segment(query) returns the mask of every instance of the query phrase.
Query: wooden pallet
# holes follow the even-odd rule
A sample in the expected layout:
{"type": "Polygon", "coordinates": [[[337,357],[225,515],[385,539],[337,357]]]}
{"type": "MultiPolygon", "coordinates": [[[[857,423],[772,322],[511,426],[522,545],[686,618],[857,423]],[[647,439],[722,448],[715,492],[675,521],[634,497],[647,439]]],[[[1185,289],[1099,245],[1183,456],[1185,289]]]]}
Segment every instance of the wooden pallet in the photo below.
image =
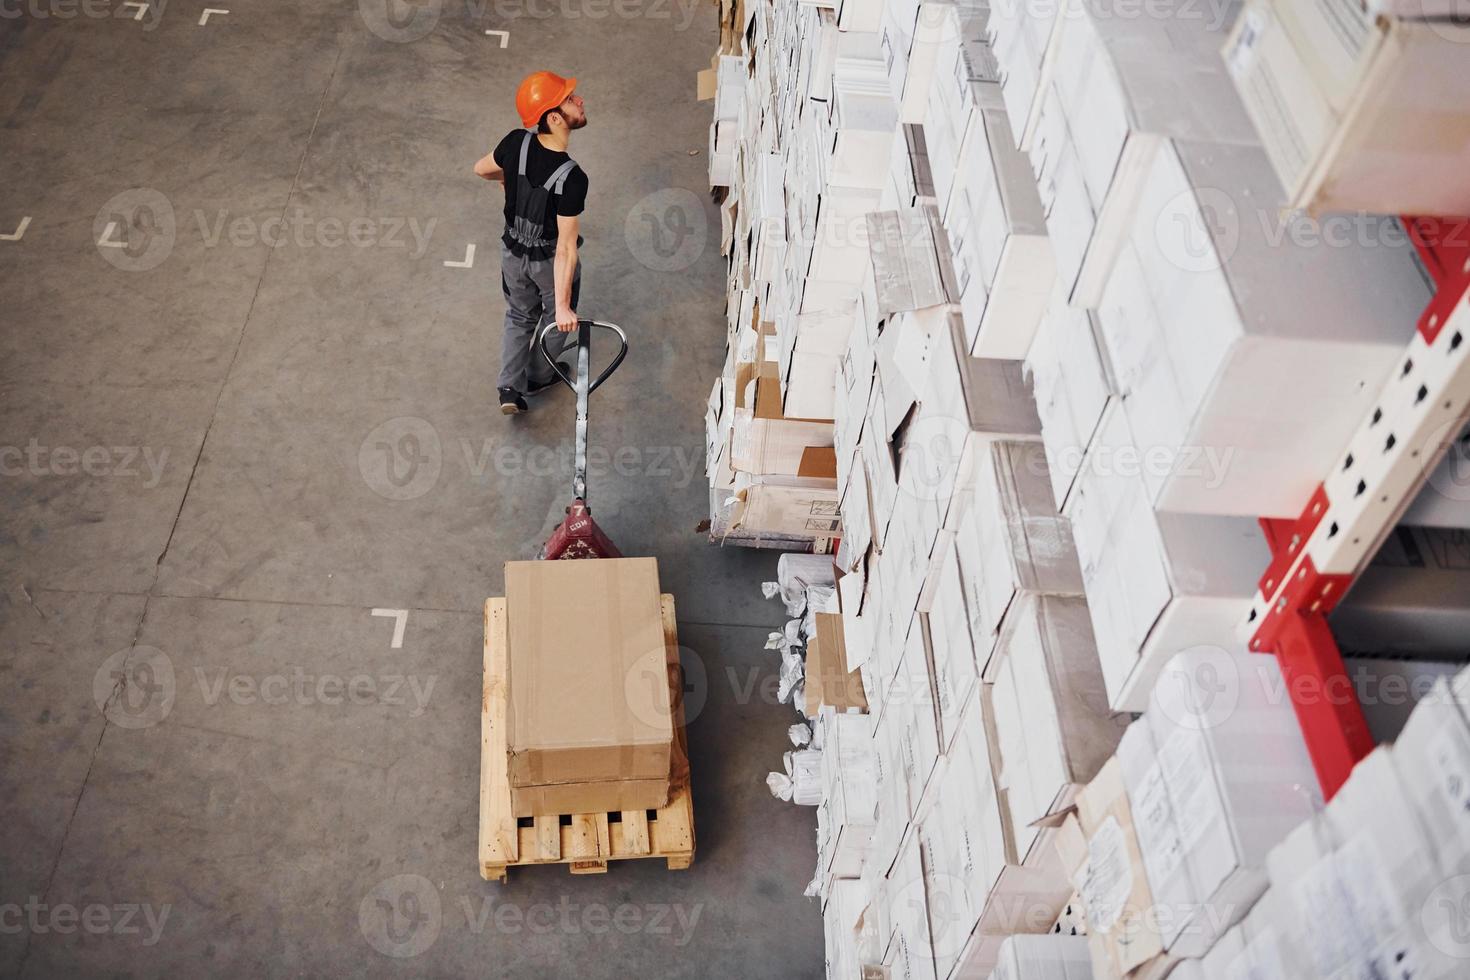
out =
{"type": "MultiPolygon", "coordinates": [[[[693,812],[681,691],[675,687],[675,735],[673,781],[669,803],[658,810],[532,817],[524,827],[511,810],[505,723],[507,711],[507,632],[505,598],[491,598],[486,601],[482,709],[482,741],[479,850],[481,874],[487,880],[505,882],[509,866],[567,863],[572,874],[605,874],[609,859],[665,858],[670,869],[685,869],[692,863],[695,846],[693,812]]],[[[671,679],[679,676],[677,632],[673,596],[661,595],[661,614],[671,679]]]]}

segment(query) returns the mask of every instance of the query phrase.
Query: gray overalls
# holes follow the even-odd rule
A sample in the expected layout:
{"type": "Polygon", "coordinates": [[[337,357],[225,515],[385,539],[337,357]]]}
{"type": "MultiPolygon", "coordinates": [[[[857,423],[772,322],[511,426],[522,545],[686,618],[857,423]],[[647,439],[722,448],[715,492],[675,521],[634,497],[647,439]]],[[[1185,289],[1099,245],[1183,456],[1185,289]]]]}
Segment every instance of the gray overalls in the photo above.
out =
{"type": "MultiPolygon", "coordinates": [[[[502,286],[507,306],[502,346],[502,366],[496,387],[525,392],[529,383],[534,384],[553,378],[552,370],[532,347],[541,326],[555,319],[554,258],[538,259],[516,254],[502,240],[502,286]]],[[[530,144],[536,135],[528,130],[522,143],[516,175],[516,206],[514,222],[507,230],[510,237],[523,246],[530,248],[554,248],[555,240],[546,238],[544,224],[552,192],[560,193],[567,177],[577,164],[569,160],[556,169],[542,186],[534,186],[526,176],[526,167],[530,144]]],[[[570,335],[555,332],[548,337],[547,348],[554,356],[562,350],[570,335]]],[[[581,271],[579,262],[572,282],[571,301],[574,309],[578,301],[581,271]]]]}

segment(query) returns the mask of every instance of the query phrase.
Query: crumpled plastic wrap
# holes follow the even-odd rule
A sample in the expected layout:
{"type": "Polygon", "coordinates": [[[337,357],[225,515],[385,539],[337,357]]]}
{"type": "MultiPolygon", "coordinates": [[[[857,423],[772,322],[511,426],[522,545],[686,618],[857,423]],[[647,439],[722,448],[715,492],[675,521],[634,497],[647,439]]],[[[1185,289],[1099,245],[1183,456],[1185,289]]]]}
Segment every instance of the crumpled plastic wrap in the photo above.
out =
{"type": "Polygon", "coordinates": [[[789,704],[794,691],[804,680],[804,660],[798,648],[792,647],[783,651],[778,690],[778,701],[789,704]]]}
{"type": "Polygon", "coordinates": [[[788,616],[800,618],[814,606],[819,606],[835,592],[835,579],[831,555],[784,554],[778,561],[778,581],[762,583],[762,593],[768,599],[780,596],[788,616]]]}
{"type": "Polygon", "coordinates": [[[781,631],[773,631],[768,636],[765,649],[770,650],[780,650],[783,654],[795,647],[804,645],[804,641],[801,631],[802,621],[798,619],[792,619],[787,622],[781,631]]]}
{"type": "Polygon", "coordinates": [[[810,744],[812,740],[813,732],[811,727],[805,723],[792,724],[788,729],[788,735],[793,745],[799,749],[810,744]]]}
{"type": "Polygon", "coordinates": [[[821,752],[809,749],[802,749],[784,753],[783,759],[785,773],[770,772],[766,778],[766,783],[773,796],[778,799],[806,806],[817,806],[822,798],[821,769],[821,752]]]}

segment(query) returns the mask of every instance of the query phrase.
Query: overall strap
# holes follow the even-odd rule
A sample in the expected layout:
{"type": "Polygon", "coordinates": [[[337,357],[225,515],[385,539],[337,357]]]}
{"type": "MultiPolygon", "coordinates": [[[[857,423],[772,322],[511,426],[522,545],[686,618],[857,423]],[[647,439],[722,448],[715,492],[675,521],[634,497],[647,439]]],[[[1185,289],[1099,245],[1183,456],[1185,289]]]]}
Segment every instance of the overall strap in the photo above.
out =
{"type": "Polygon", "coordinates": [[[562,193],[564,183],[571,172],[577,165],[575,161],[569,159],[556,169],[547,180],[544,187],[558,194],[562,193]]]}
{"type": "Polygon", "coordinates": [[[530,142],[534,137],[534,132],[527,130],[524,137],[519,156],[518,175],[522,177],[526,176],[527,161],[530,142]]]}

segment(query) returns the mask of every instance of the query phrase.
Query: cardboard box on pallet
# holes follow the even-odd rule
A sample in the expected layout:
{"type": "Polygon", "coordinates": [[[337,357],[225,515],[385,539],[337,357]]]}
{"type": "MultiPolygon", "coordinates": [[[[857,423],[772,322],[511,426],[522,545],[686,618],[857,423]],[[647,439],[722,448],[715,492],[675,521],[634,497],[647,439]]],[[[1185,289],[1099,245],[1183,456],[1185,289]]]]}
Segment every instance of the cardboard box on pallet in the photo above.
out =
{"type": "Polygon", "coordinates": [[[674,737],[656,560],[638,558],[577,562],[507,562],[505,568],[508,650],[508,701],[507,738],[512,805],[517,816],[662,808],[668,801],[674,737]],[[574,597],[578,615],[566,616],[568,597],[574,597]]]}
{"type": "Polygon", "coordinates": [[[1315,213],[1364,211],[1391,214],[1470,215],[1470,175],[1464,162],[1470,136],[1470,112],[1463,98],[1463,83],[1470,65],[1470,27],[1464,23],[1465,5],[1458,5],[1459,21],[1451,18],[1450,4],[1414,2],[1398,3],[1325,0],[1311,4],[1250,0],[1223,48],[1224,60],[1286,190],[1286,206],[1315,213]]]}
{"type": "Polygon", "coordinates": [[[1021,594],[1007,620],[985,687],[992,761],[1004,815],[1011,863],[1022,863],[1044,837],[1041,821],[1069,807],[1078,789],[1092,779],[1117,746],[1124,725],[1109,709],[1085,601],[1081,598],[1021,594]]]}
{"type": "Polygon", "coordinates": [[[1430,283],[1397,218],[1358,216],[1347,242],[1334,237],[1346,230],[1314,227],[1306,217],[1277,215],[1280,185],[1260,148],[1173,141],[1157,152],[1124,246],[1104,291],[1098,319],[1137,443],[1162,461],[1143,470],[1152,503],[1161,510],[1241,516],[1295,516],[1332,465],[1345,439],[1371,410],[1387,376],[1401,361],[1406,339],[1430,296],[1430,283]]]}

